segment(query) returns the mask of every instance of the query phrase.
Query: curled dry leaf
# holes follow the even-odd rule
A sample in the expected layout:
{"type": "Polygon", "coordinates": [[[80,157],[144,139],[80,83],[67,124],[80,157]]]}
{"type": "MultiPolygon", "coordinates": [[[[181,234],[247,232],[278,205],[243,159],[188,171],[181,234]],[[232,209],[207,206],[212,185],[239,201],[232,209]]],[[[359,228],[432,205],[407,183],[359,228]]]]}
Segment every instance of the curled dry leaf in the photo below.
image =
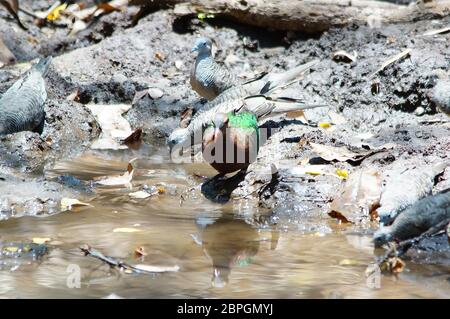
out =
{"type": "Polygon", "coordinates": [[[92,205],[91,204],[82,202],[77,199],[66,198],[62,198],[64,199],[61,199],[61,205],[60,203],[61,209],[61,211],[66,211],[76,207],[88,206],[92,207],[92,205]]]}
{"type": "Polygon", "coordinates": [[[369,151],[365,150],[359,153],[352,152],[345,147],[337,147],[319,144],[308,142],[314,152],[319,156],[326,161],[331,162],[337,161],[342,162],[347,162],[353,165],[358,165],[366,158],[374,154],[388,149],[391,149],[396,145],[392,144],[386,144],[376,148],[372,149],[369,151]]]}
{"type": "Polygon", "coordinates": [[[138,247],[134,250],[134,252],[136,257],[142,257],[147,256],[147,252],[145,251],[144,247],[140,246],[138,247]]]}
{"type": "Polygon", "coordinates": [[[332,202],[330,208],[329,215],[342,221],[345,222],[357,223],[369,218],[372,211],[378,206],[381,193],[381,179],[377,171],[373,169],[362,169],[351,175],[345,183],[342,193],[338,195],[332,202]]]}
{"type": "Polygon", "coordinates": [[[382,271],[395,274],[399,273],[403,271],[405,266],[405,262],[401,259],[398,257],[390,257],[386,259],[379,265],[379,266],[381,270],[382,271]]]}
{"type": "Polygon", "coordinates": [[[134,172],[134,168],[132,164],[136,159],[132,159],[128,164],[127,167],[127,171],[123,174],[118,176],[102,177],[96,178],[95,181],[98,184],[105,186],[126,186],[131,189],[132,187],[131,183],[133,176],[134,172]]]}
{"type": "Polygon", "coordinates": [[[180,127],[183,128],[184,128],[188,127],[190,123],[194,112],[194,108],[191,106],[190,106],[184,110],[181,115],[180,123],[180,127]]]}
{"type": "Polygon", "coordinates": [[[409,48],[390,58],[383,63],[380,68],[378,68],[375,72],[371,74],[369,78],[370,78],[374,77],[377,73],[383,70],[388,66],[393,63],[407,56],[411,53],[412,49],[410,48],[409,48]]]}
{"type": "Polygon", "coordinates": [[[335,61],[351,62],[355,62],[358,56],[356,51],[353,51],[353,54],[351,54],[343,50],[340,50],[333,53],[332,52],[331,58],[335,61]]]}
{"type": "Polygon", "coordinates": [[[433,30],[428,31],[423,34],[423,36],[431,36],[445,33],[450,32],[450,27],[444,27],[444,28],[433,30]]]}
{"type": "Polygon", "coordinates": [[[102,134],[91,146],[92,149],[111,149],[115,150],[122,149],[126,149],[127,145],[122,145],[119,141],[130,136],[133,132],[129,123],[122,115],[130,109],[131,105],[122,104],[112,105],[96,105],[92,104],[86,106],[92,113],[102,129],[102,134]]]}
{"type": "Polygon", "coordinates": [[[143,132],[141,128],[138,128],[129,136],[121,141],[121,143],[128,146],[129,148],[134,149],[138,149],[140,146],[142,142],[142,132],[143,132]]]}

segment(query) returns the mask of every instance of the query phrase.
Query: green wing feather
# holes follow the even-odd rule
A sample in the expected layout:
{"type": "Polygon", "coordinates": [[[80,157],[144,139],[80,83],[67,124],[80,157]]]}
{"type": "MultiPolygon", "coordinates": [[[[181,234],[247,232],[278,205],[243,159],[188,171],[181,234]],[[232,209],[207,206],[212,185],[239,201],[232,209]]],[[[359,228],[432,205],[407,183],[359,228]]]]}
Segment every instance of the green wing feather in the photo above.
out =
{"type": "Polygon", "coordinates": [[[258,123],[257,119],[255,115],[251,113],[245,112],[234,114],[232,112],[228,113],[229,123],[230,127],[237,128],[245,128],[254,130],[258,130],[258,123]]]}

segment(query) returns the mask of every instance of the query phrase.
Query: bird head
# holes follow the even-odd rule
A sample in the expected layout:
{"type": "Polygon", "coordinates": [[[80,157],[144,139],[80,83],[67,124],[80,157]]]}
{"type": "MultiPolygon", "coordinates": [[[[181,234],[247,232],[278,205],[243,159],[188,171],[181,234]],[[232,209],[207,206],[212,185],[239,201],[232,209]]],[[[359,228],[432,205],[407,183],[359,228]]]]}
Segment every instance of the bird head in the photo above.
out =
{"type": "Polygon", "coordinates": [[[190,138],[190,134],[188,129],[184,128],[176,128],[170,135],[167,140],[167,143],[169,147],[171,155],[173,150],[173,149],[178,146],[181,153],[182,149],[182,145],[186,143],[190,138]]]}
{"type": "Polygon", "coordinates": [[[390,231],[390,227],[382,227],[376,232],[375,232],[373,240],[374,241],[374,245],[377,249],[378,248],[382,246],[392,240],[392,235],[390,231]]]}
{"type": "Polygon", "coordinates": [[[207,38],[201,37],[196,40],[194,45],[191,51],[194,52],[198,52],[198,55],[202,55],[206,54],[209,55],[211,54],[212,44],[211,40],[207,38]]]}

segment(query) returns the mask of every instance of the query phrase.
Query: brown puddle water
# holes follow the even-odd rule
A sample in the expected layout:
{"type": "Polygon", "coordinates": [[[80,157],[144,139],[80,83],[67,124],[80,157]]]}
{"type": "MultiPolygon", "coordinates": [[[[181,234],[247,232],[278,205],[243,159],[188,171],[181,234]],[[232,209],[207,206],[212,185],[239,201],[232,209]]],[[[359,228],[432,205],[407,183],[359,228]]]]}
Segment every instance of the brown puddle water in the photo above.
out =
{"type": "MultiPolygon", "coordinates": [[[[131,199],[126,188],[113,189],[94,187],[92,194],[81,189],[77,198],[90,203],[93,207],[42,218],[36,217],[12,218],[0,223],[1,240],[22,241],[37,237],[51,237],[49,254],[39,261],[24,263],[15,269],[0,270],[0,296],[11,298],[58,298],[105,297],[113,294],[127,298],[360,298],[448,298],[450,294],[450,266],[408,263],[405,271],[398,276],[381,276],[379,288],[374,288],[374,281],[367,280],[365,273],[367,266],[375,260],[370,236],[333,229],[334,221],[327,221],[331,232],[301,231],[301,224],[294,227],[265,226],[252,216],[255,211],[252,203],[236,201],[225,204],[214,203],[204,198],[198,189],[202,179],[193,176],[193,172],[213,176],[214,172],[204,164],[179,165],[171,164],[161,150],[153,155],[139,160],[132,190],[137,192],[143,184],[150,186],[162,183],[167,193],[144,199],[131,199]],[[130,263],[173,266],[178,264],[180,271],[153,275],[119,273],[96,259],[83,256],[77,247],[88,244],[108,255],[120,258],[130,263]],[[81,288],[67,287],[69,264],[81,270],[81,288]],[[148,254],[141,260],[133,255],[136,247],[144,247],[148,254]],[[112,232],[115,228],[137,228],[140,232],[126,233],[112,232]],[[180,207],[180,196],[183,192],[185,200],[180,207]]],[[[87,182],[97,176],[122,174],[129,158],[119,152],[83,157],[70,162],[59,163],[47,176],[51,178],[66,174],[87,182]]]]}

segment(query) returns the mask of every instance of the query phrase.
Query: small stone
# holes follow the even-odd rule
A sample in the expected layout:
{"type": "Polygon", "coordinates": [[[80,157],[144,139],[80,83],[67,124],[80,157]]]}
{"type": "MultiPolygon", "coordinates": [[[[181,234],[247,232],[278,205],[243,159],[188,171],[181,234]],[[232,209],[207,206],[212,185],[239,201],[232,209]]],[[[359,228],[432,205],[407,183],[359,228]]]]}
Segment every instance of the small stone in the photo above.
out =
{"type": "Polygon", "coordinates": [[[148,91],[148,93],[153,100],[155,100],[161,98],[164,94],[164,93],[161,89],[157,88],[150,88],[148,91]]]}
{"type": "Polygon", "coordinates": [[[425,113],[425,109],[422,107],[420,106],[416,108],[415,113],[416,116],[423,116],[425,113]]]}

